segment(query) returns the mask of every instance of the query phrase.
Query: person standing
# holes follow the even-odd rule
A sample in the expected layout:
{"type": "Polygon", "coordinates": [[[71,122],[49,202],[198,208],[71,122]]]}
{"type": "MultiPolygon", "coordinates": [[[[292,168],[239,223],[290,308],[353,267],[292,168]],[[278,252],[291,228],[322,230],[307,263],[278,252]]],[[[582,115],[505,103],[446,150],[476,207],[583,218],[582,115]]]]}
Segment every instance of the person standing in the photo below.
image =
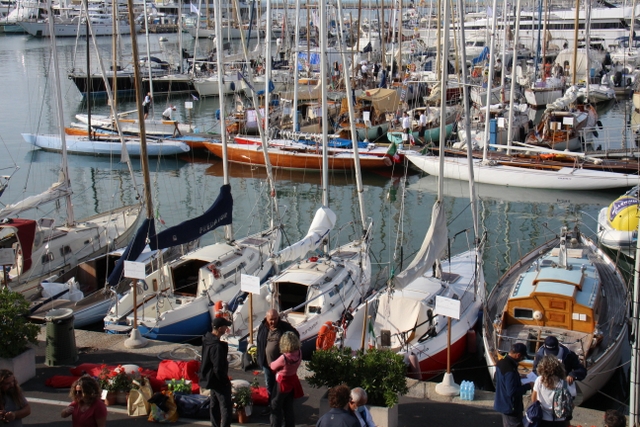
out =
{"type": "Polygon", "coordinates": [[[144,99],[142,104],[143,106],[144,119],[146,120],[148,116],[149,112],[150,104],[151,106],[152,100],[151,94],[152,93],[148,92],[144,99]]]}
{"type": "Polygon", "coordinates": [[[12,371],[5,369],[0,369],[0,419],[3,425],[9,427],[22,427],[22,419],[30,415],[31,411],[30,405],[24,396],[22,390],[15,377],[12,371]]]}
{"type": "Polygon", "coordinates": [[[70,390],[71,404],[60,412],[62,418],[72,417],[72,427],[106,427],[107,411],[105,403],[100,397],[101,393],[98,382],[92,377],[88,375],[84,375],[76,380],[72,385],[70,390]]]}
{"type": "Polygon", "coordinates": [[[212,427],[230,427],[232,414],[232,389],[231,382],[228,376],[228,343],[220,339],[227,332],[231,322],[221,316],[213,319],[211,332],[208,332],[203,336],[201,369],[200,373],[201,381],[204,387],[210,390],[210,418],[212,427]]]}
{"type": "Polygon", "coordinates": [[[545,338],[544,345],[539,348],[534,358],[533,371],[537,374],[537,367],[543,357],[549,355],[557,357],[563,363],[566,374],[566,380],[569,385],[573,384],[575,380],[581,381],[586,377],[587,373],[586,368],[581,363],[577,354],[561,344],[555,336],[550,335],[545,338]]]}
{"type": "Polygon", "coordinates": [[[276,385],[273,390],[273,397],[271,401],[271,415],[270,417],[271,427],[282,427],[283,417],[285,427],[295,427],[295,418],[293,400],[303,396],[302,386],[297,375],[297,371],[301,363],[302,359],[300,339],[295,333],[288,331],[283,334],[279,342],[279,347],[282,354],[274,361],[270,365],[270,369],[275,373],[276,379],[276,385]]]}
{"type": "Polygon", "coordinates": [[[289,323],[279,318],[279,313],[274,309],[270,309],[261,323],[258,328],[256,343],[257,349],[257,363],[263,370],[265,378],[265,386],[269,396],[267,408],[262,413],[262,415],[268,415],[270,411],[272,395],[272,388],[275,384],[275,375],[270,366],[271,363],[280,357],[281,353],[279,346],[280,339],[285,332],[292,332],[299,337],[298,331],[289,323]]]}
{"type": "Polygon", "coordinates": [[[368,397],[366,391],[360,387],[356,387],[351,390],[350,395],[349,407],[359,421],[361,427],[375,427],[375,424],[372,418],[371,414],[366,405],[368,397]]]}
{"type": "MultiPolygon", "coordinates": [[[[566,418],[557,418],[554,413],[554,395],[558,387],[562,387],[565,380],[565,371],[562,362],[557,358],[553,356],[544,356],[538,366],[538,371],[539,375],[535,381],[531,398],[532,403],[538,401],[542,410],[542,419],[538,427],[569,427],[570,420],[566,418]]],[[[573,386],[568,388],[571,395],[575,398],[577,389],[573,386]]]]}
{"type": "Polygon", "coordinates": [[[360,427],[360,423],[356,417],[348,408],[350,397],[350,389],[345,385],[341,385],[331,388],[328,392],[328,396],[329,404],[331,409],[318,420],[316,427],[360,427]]]}
{"type": "Polygon", "coordinates": [[[409,116],[408,112],[405,111],[403,114],[402,123],[403,132],[408,135],[410,133],[411,125],[411,120],[409,116]]]}
{"type": "Polygon", "coordinates": [[[496,389],[494,401],[494,409],[502,414],[503,427],[522,427],[524,407],[522,397],[531,387],[531,383],[522,384],[517,364],[525,358],[527,353],[526,346],[521,343],[515,343],[512,347],[507,355],[496,364],[496,389]]]}
{"type": "MultiPolygon", "coordinates": [[[[427,117],[425,111],[423,109],[419,117],[419,137],[424,139],[424,136],[427,124],[427,117]]],[[[428,109],[428,105],[427,107],[425,109],[428,109]]]]}

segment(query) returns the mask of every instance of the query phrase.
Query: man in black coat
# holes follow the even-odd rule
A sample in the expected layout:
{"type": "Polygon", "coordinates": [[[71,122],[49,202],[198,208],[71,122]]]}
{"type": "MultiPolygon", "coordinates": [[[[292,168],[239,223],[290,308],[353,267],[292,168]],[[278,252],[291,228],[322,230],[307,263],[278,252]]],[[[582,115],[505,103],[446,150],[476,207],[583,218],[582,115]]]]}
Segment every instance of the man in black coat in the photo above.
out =
{"type": "Polygon", "coordinates": [[[527,390],[531,389],[532,383],[522,384],[520,375],[518,371],[518,363],[524,359],[527,353],[526,346],[521,343],[515,343],[507,355],[496,363],[495,385],[496,389],[494,400],[494,409],[502,414],[503,427],[523,427],[523,415],[524,407],[522,397],[527,390]]]}
{"type": "Polygon", "coordinates": [[[279,318],[279,313],[274,308],[267,311],[265,318],[261,323],[258,329],[256,342],[257,350],[257,363],[263,370],[265,378],[265,386],[268,392],[269,400],[269,404],[263,412],[263,415],[268,414],[271,402],[272,392],[272,388],[275,384],[275,374],[269,367],[271,363],[281,356],[279,345],[280,338],[285,332],[289,331],[295,333],[299,338],[299,332],[289,323],[279,318]]]}
{"type": "Polygon", "coordinates": [[[539,348],[535,356],[533,366],[533,371],[537,373],[537,365],[544,356],[551,355],[557,357],[563,364],[567,375],[566,380],[568,384],[573,384],[575,380],[581,381],[586,377],[587,373],[585,366],[581,363],[577,354],[558,342],[558,339],[554,336],[550,335],[545,338],[544,345],[539,348]]]}
{"type": "Polygon", "coordinates": [[[230,427],[232,414],[232,389],[228,374],[229,367],[227,358],[228,352],[228,343],[219,339],[227,332],[232,323],[223,318],[215,318],[212,323],[212,332],[208,332],[203,336],[201,371],[200,380],[204,388],[210,389],[210,418],[212,427],[230,427]]]}

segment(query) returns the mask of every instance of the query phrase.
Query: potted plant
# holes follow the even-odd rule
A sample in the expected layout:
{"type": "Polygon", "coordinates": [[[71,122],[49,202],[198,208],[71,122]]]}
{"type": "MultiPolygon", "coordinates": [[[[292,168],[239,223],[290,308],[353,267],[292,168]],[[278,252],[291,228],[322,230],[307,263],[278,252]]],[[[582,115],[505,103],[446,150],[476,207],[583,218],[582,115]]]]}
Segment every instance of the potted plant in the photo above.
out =
{"type": "Polygon", "coordinates": [[[112,404],[116,403],[121,404],[126,404],[127,394],[131,389],[133,385],[131,374],[126,373],[124,369],[120,366],[112,370],[105,366],[104,365],[97,379],[101,388],[108,391],[107,392],[106,404],[112,404]]]}
{"type": "Polygon", "coordinates": [[[240,387],[235,389],[234,393],[232,397],[233,398],[234,406],[238,415],[238,422],[242,424],[248,422],[248,415],[251,413],[247,409],[253,406],[252,392],[251,387],[240,387]]]}
{"type": "Polygon", "coordinates": [[[0,291],[0,334],[3,344],[0,348],[0,368],[11,370],[20,384],[34,377],[36,373],[35,364],[35,350],[28,345],[36,343],[39,330],[39,326],[28,321],[29,309],[29,303],[23,295],[3,287],[0,291]]]}
{"type": "Polygon", "coordinates": [[[321,350],[314,352],[307,368],[313,373],[307,380],[312,387],[333,387],[340,384],[345,384],[351,388],[360,387],[366,390],[372,415],[377,425],[382,426],[397,426],[397,403],[400,395],[404,395],[409,391],[406,382],[406,367],[403,357],[390,350],[382,349],[372,349],[365,351],[360,350],[354,353],[349,347],[341,349],[334,347],[328,350],[321,350]]]}

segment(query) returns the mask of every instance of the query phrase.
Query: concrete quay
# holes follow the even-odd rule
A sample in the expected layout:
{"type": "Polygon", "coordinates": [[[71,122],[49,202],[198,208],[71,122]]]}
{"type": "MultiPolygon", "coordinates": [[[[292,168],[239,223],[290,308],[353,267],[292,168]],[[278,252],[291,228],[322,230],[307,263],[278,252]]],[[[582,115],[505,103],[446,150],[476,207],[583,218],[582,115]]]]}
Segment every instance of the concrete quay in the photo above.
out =
{"type": "MultiPolygon", "coordinates": [[[[130,349],[125,347],[124,342],[128,336],[78,330],[74,331],[79,358],[72,366],[48,366],[44,364],[46,347],[43,327],[36,350],[36,377],[21,385],[32,407],[32,414],[23,420],[23,425],[38,427],[67,427],[71,424],[70,420],[60,418],[60,410],[69,403],[68,389],[57,389],[46,386],[45,381],[53,375],[69,375],[69,368],[83,363],[116,364],[135,364],[144,368],[157,369],[160,359],[178,359],[185,360],[192,357],[199,348],[150,340],[144,348],[130,349]]],[[[498,427],[502,425],[500,415],[493,410],[493,392],[476,390],[474,401],[464,401],[457,397],[449,397],[438,395],[435,390],[436,383],[407,379],[410,393],[400,398],[398,409],[398,427],[420,426],[439,427],[451,426],[462,427],[498,427]]],[[[296,424],[301,427],[315,425],[319,417],[320,400],[326,390],[313,388],[304,381],[306,372],[303,364],[299,373],[302,380],[305,396],[295,401],[296,424]]],[[[128,417],[124,406],[110,406],[106,424],[122,427],[140,426],[148,422],[146,417],[128,417]]],[[[594,427],[603,427],[603,412],[579,407],[574,410],[573,426],[594,427]]],[[[269,425],[269,417],[261,414],[263,407],[255,406],[248,426],[269,425]]],[[[230,369],[230,374],[233,378],[251,381],[254,375],[252,371],[246,372],[239,368],[230,369]]],[[[210,425],[209,420],[197,420],[181,418],[175,425],[210,425]]],[[[264,377],[259,373],[260,384],[264,386],[264,377]]]]}

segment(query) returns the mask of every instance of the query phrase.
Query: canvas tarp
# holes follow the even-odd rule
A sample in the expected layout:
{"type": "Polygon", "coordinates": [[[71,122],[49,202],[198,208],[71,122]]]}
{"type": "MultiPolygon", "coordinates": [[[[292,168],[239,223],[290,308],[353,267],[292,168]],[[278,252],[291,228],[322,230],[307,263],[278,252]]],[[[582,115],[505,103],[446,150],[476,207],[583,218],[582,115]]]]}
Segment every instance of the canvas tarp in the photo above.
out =
{"type": "Polygon", "coordinates": [[[359,101],[366,101],[371,102],[374,108],[378,112],[395,112],[397,109],[400,102],[400,94],[395,89],[376,88],[364,91],[358,98],[359,101]]]}

